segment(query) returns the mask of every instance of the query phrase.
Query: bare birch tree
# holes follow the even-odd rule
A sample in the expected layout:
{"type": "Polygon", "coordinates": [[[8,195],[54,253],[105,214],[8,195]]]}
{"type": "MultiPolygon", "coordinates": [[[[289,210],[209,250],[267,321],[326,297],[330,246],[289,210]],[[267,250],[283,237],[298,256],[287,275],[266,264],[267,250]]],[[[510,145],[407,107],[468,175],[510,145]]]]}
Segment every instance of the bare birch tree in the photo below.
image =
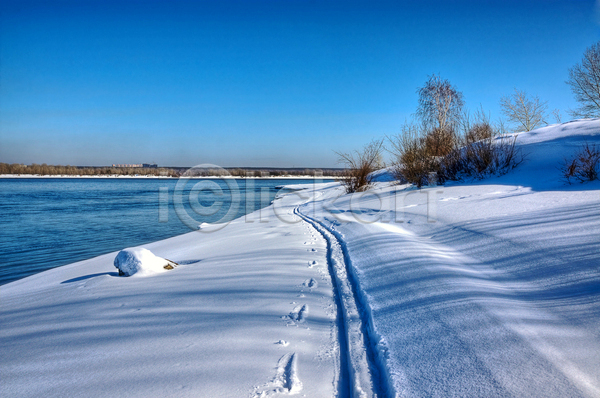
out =
{"type": "Polygon", "coordinates": [[[552,111],[552,115],[555,119],[555,122],[558,123],[562,123],[562,119],[561,117],[560,110],[559,109],[555,109],[552,111]]]}
{"type": "Polygon", "coordinates": [[[464,104],[462,93],[457,90],[449,81],[434,74],[430,76],[424,86],[418,89],[419,103],[416,114],[428,127],[437,128],[440,130],[444,130],[448,128],[453,128],[460,122],[462,108],[464,104]]]}
{"type": "Polygon", "coordinates": [[[516,130],[523,131],[529,131],[546,123],[547,102],[543,102],[536,96],[529,98],[526,92],[515,89],[515,92],[510,96],[501,97],[500,104],[502,111],[509,121],[516,124],[516,130]]]}
{"type": "Polygon", "coordinates": [[[587,49],[581,62],[569,69],[569,78],[566,82],[570,87],[577,101],[582,105],[579,109],[569,111],[572,117],[579,118],[585,118],[600,117],[600,42],[597,42],[587,49]]]}

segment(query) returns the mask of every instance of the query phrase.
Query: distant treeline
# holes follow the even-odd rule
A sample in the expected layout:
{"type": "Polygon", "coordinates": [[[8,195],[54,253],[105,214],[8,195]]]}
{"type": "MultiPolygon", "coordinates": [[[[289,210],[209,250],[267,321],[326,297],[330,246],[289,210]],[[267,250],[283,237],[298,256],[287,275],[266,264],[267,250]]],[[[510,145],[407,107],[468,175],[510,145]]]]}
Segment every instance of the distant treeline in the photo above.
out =
{"type": "Polygon", "coordinates": [[[303,168],[305,169],[295,168],[291,169],[287,168],[283,169],[267,168],[225,168],[223,169],[178,169],[182,174],[184,173],[189,176],[225,176],[230,175],[236,177],[256,177],[301,176],[314,176],[337,177],[345,176],[346,172],[344,169],[317,169],[303,168]]]}
{"type": "Polygon", "coordinates": [[[344,175],[345,171],[342,169],[319,169],[301,168],[286,169],[256,168],[192,169],[185,167],[162,167],[154,168],[132,167],[98,167],[68,166],[40,164],[33,164],[29,165],[0,163],[0,174],[23,175],[54,175],[58,176],[63,175],[72,176],[76,175],[85,176],[105,176],[112,175],[143,176],[158,176],[179,177],[183,175],[204,176],[225,176],[230,175],[236,177],[266,177],[289,176],[307,176],[322,175],[328,177],[339,177],[344,175]]]}
{"type": "Polygon", "coordinates": [[[0,163],[0,174],[29,175],[67,175],[71,176],[76,175],[88,176],[109,175],[117,175],[170,176],[178,176],[177,172],[173,169],[165,168],[104,167],[89,167],[52,165],[42,164],[33,164],[29,165],[0,163]]]}

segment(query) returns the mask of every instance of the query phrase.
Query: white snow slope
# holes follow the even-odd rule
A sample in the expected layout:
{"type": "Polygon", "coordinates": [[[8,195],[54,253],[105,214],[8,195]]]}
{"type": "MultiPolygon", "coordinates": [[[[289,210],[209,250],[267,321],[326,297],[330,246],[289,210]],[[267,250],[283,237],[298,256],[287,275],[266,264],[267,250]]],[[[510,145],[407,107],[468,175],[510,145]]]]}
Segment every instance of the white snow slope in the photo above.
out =
{"type": "Polygon", "coordinates": [[[546,397],[600,396],[600,182],[565,185],[557,168],[563,159],[572,156],[582,142],[600,143],[600,119],[555,125],[518,135],[518,144],[528,159],[506,176],[481,181],[419,190],[383,183],[365,194],[339,196],[339,188],[330,186],[316,203],[300,207],[335,235],[347,252],[349,267],[368,329],[367,337],[380,372],[381,395],[405,397],[489,397],[493,396],[546,397]]]}
{"type": "Polygon", "coordinates": [[[61,267],[0,287],[0,396],[23,397],[167,397],[265,397],[269,396],[346,397],[559,397],[600,397],[600,182],[565,185],[556,167],[583,142],[600,143],[600,119],[566,123],[519,134],[517,143],[528,159],[505,176],[419,190],[380,179],[376,186],[365,194],[345,195],[338,183],[324,184],[287,195],[262,212],[264,222],[258,222],[259,212],[238,220],[214,233],[195,232],[145,246],[157,255],[181,264],[172,271],[138,278],[117,277],[112,264],[116,253],[61,267]]]}
{"type": "Polygon", "coordinates": [[[156,255],[179,263],[175,269],[152,275],[119,277],[113,263],[117,252],[47,271],[0,287],[0,397],[264,397],[292,393],[313,397],[332,397],[337,386],[337,341],[333,293],[327,267],[325,243],[311,227],[292,214],[297,201],[306,200],[294,195],[278,200],[284,222],[271,211],[263,210],[262,223],[257,212],[237,220],[215,232],[194,232],[144,246],[156,255]]]}

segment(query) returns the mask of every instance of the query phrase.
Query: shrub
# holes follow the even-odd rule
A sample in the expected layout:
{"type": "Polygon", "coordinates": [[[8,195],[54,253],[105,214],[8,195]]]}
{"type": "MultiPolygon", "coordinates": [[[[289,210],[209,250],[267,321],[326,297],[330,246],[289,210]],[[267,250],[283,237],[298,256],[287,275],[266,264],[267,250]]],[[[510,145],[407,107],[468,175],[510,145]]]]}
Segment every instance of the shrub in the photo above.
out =
{"type": "Polygon", "coordinates": [[[570,185],[573,179],[580,182],[591,181],[598,179],[599,174],[600,156],[600,149],[594,144],[585,143],[571,160],[565,159],[563,165],[560,169],[563,177],[570,185]]]}
{"type": "Polygon", "coordinates": [[[417,128],[413,125],[404,125],[403,134],[390,139],[397,162],[394,171],[395,176],[399,181],[411,183],[420,188],[435,181],[442,184],[447,181],[460,180],[467,178],[482,178],[495,174],[504,174],[522,162],[524,158],[522,154],[515,145],[516,136],[504,136],[496,137],[496,130],[487,122],[480,122],[468,128],[463,138],[458,137],[451,129],[434,129],[429,132],[422,128],[417,128]]]}
{"type": "Polygon", "coordinates": [[[440,169],[439,181],[455,180],[461,180],[464,178],[474,178],[478,179],[493,175],[501,175],[506,173],[518,165],[524,160],[524,156],[520,150],[515,146],[516,142],[516,136],[501,136],[494,138],[492,137],[469,143],[465,146],[457,149],[442,159],[440,169]]]}
{"type": "Polygon", "coordinates": [[[424,148],[426,156],[440,157],[445,156],[451,152],[454,148],[456,143],[456,137],[453,129],[448,126],[441,128],[435,128],[425,135],[424,140],[424,148]]]}
{"type": "Polygon", "coordinates": [[[344,164],[347,168],[345,175],[341,182],[345,188],[347,193],[359,192],[367,190],[372,183],[370,174],[383,166],[382,158],[383,140],[373,140],[360,151],[355,151],[352,153],[344,153],[336,152],[339,158],[339,162],[344,164]]]}
{"type": "Polygon", "coordinates": [[[397,180],[414,184],[420,189],[423,185],[427,185],[438,179],[437,177],[440,165],[439,161],[435,158],[424,156],[418,156],[411,162],[402,162],[397,165],[394,170],[394,174],[397,180]]]}
{"type": "Polygon", "coordinates": [[[466,143],[471,144],[482,140],[491,139],[494,135],[494,130],[491,125],[487,122],[479,122],[469,128],[465,136],[466,143]]]}
{"type": "Polygon", "coordinates": [[[391,145],[391,152],[396,158],[395,166],[393,170],[394,177],[399,181],[415,184],[419,188],[430,183],[433,173],[437,175],[439,169],[441,154],[446,153],[452,149],[453,141],[455,136],[449,127],[443,128],[433,128],[428,132],[424,126],[416,123],[405,123],[402,127],[401,133],[394,137],[387,137],[391,145]]]}
{"type": "Polygon", "coordinates": [[[515,146],[516,137],[495,137],[500,133],[504,133],[504,127],[502,123],[495,128],[489,123],[489,118],[481,108],[474,113],[475,124],[471,124],[472,119],[468,111],[462,111],[463,103],[462,94],[447,81],[433,75],[419,91],[419,106],[416,113],[417,121],[403,124],[400,134],[388,139],[391,145],[391,153],[397,157],[393,171],[397,180],[414,184],[419,187],[435,182],[443,183],[449,180],[459,180],[466,177],[482,178],[491,174],[504,174],[524,160],[522,154],[515,146]]]}
{"type": "Polygon", "coordinates": [[[428,131],[425,127],[414,124],[404,124],[401,134],[389,139],[392,147],[392,153],[398,158],[393,172],[397,180],[414,184],[419,188],[435,181],[443,182],[441,170],[443,159],[454,151],[458,144],[458,138],[450,126],[433,128],[428,131]]]}

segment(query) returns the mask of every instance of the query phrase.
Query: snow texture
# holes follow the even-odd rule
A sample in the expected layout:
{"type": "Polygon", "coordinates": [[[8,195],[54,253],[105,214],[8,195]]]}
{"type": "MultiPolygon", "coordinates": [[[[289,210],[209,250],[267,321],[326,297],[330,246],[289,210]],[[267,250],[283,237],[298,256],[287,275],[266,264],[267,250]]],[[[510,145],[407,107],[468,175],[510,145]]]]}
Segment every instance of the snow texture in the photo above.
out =
{"type": "Polygon", "coordinates": [[[372,364],[381,364],[383,396],[413,397],[512,396],[527,397],[550,396],[600,396],[600,340],[597,333],[600,321],[600,181],[568,186],[561,179],[558,167],[564,158],[572,157],[583,142],[600,143],[600,121],[596,119],[555,125],[518,135],[517,144],[527,159],[514,171],[502,177],[424,189],[380,183],[372,190],[363,194],[342,195],[332,186],[320,190],[320,200],[300,207],[300,213],[309,213],[339,240],[346,253],[350,280],[354,280],[360,311],[366,314],[366,339],[375,352],[372,364]]]}
{"type": "Polygon", "coordinates": [[[195,232],[147,245],[147,249],[181,265],[149,278],[119,278],[112,265],[116,252],[48,271],[2,286],[0,293],[0,397],[48,397],[278,397],[292,395],[322,397],[600,397],[600,181],[569,185],[562,181],[558,167],[584,143],[600,144],[600,120],[594,118],[555,125],[517,135],[517,145],[527,157],[523,163],[504,176],[420,189],[389,181],[384,170],[371,190],[349,196],[338,183],[291,187],[293,192],[279,196],[270,207],[233,221],[227,227],[208,233],[195,232]]]}

